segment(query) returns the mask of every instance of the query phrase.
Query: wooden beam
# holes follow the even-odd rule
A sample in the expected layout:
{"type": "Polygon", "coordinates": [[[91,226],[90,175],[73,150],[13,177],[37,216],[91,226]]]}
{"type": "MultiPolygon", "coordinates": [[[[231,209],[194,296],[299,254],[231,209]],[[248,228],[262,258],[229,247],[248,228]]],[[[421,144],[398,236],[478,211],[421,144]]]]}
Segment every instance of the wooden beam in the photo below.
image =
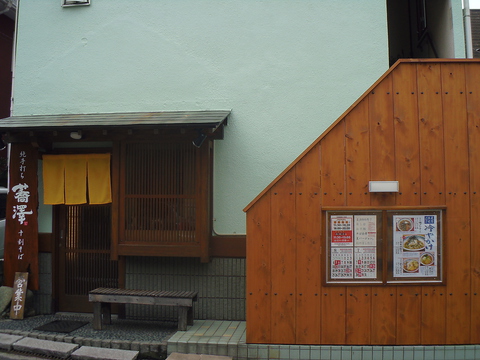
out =
{"type": "Polygon", "coordinates": [[[217,235],[211,237],[210,242],[210,253],[211,257],[236,258],[246,258],[246,235],[217,235]]]}

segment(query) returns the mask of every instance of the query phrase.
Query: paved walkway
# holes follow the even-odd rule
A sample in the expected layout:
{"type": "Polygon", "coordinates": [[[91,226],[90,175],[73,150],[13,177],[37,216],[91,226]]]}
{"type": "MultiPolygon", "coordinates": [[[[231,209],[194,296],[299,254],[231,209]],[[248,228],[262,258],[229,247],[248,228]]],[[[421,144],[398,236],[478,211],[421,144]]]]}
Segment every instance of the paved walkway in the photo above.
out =
{"type": "Polygon", "coordinates": [[[239,355],[246,356],[246,346],[245,342],[246,326],[244,321],[225,321],[203,320],[195,320],[194,325],[190,327],[187,331],[177,331],[167,342],[167,350],[168,354],[175,352],[183,353],[202,354],[229,356],[235,359],[239,358],[239,355]]]}
{"type": "Polygon", "coordinates": [[[455,360],[480,359],[480,345],[436,346],[355,346],[299,345],[259,344],[246,344],[246,322],[233,321],[195,320],[194,325],[186,331],[176,332],[167,342],[167,354],[175,352],[229,356],[236,360],[288,360],[292,359],[303,360],[455,360]]]}
{"type": "Polygon", "coordinates": [[[139,359],[151,355],[160,355],[165,357],[173,353],[194,354],[203,354],[223,356],[228,356],[236,360],[287,360],[291,359],[306,360],[453,360],[480,359],[480,345],[438,346],[340,346],[257,344],[246,344],[246,323],[242,321],[195,320],[193,325],[185,331],[170,331],[165,332],[159,328],[159,323],[155,322],[154,328],[149,328],[150,322],[139,321],[126,324],[125,328],[118,328],[114,325],[101,331],[90,330],[87,325],[83,333],[57,334],[46,333],[33,330],[29,322],[20,320],[12,323],[18,326],[22,325],[23,330],[12,330],[9,321],[0,321],[0,333],[81,345],[87,347],[131,350],[139,352],[139,359]],[[121,335],[130,340],[113,340],[103,337],[111,335],[121,335]]]}

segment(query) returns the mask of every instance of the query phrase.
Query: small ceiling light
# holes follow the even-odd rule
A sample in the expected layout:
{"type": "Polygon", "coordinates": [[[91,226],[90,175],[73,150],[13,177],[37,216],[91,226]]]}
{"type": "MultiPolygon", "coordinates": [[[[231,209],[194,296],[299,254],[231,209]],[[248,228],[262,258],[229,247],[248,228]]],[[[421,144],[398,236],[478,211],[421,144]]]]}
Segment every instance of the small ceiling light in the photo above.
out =
{"type": "Polygon", "coordinates": [[[399,190],[399,182],[397,181],[369,181],[369,191],[372,192],[398,192],[399,190]]]}
{"type": "Polygon", "coordinates": [[[90,5],[90,0],[61,0],[61,3],[62,7],[77,6],[90,5]]]}
{"type": "Polygon", "coordinates": [[[75,140],[79,140],[82,139],[82,132],[80,131],[74,131],[70,133],[70,137],[75,140]]]}
{"type": "Polygon", "coordinates": [[[201,130],[198,130],[198,134],[197,138],[195,138],[192,142],[192,143],[195,147],[200,148],[203,143],[207,137],[206,133],[205,135],[201,130]]]}

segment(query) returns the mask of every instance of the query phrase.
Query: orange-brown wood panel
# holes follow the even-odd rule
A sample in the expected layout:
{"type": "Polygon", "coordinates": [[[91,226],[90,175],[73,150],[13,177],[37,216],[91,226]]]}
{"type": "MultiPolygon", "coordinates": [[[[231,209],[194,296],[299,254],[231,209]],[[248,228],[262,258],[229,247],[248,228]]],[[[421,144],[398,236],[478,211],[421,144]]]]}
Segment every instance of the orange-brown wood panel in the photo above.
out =
{"type": "MultiPolygon", "coordinates": [[[[395,167],[393,111],[392,77],[390,74],[380,83],[371,92],[368,96],[369,105],[370,141],[370,156],[371,160],[370,169],[371,180],[395,180],[395,167]]],[[[396,195],[388,193],[375,193],[371,195],[371,205],[381,205],[386,206],[395,204],[396,195]]]]}
{"type": "Polygon", "coordinates": [[[403,62],[387,75],[361,100],[291,167],[287,169],[249,209],[247,217],[247,341],[260,343],[408,345],[463,344],[480,342],[480,305],[476,301],[480,293],[480,250],[472,240],[480,230],[480,166],[480,141],[480,84],[477,80],[480,63],[455,61],[417,62],[403,62]],[[320,207],[367,206],[396,206],[405,208],[419,205],[432,207],[445,205],[443,263],[446,285],[354,286],[327,286],[322,283],[325,277],[323,265],[327,254],[319,254],[326,243],[320,220],[320,207]],[[366,189],[369,180],[399,180],[401,195],[370,193],[366,189]]]}
{"type": "MultiPolygon", "coordinates": [[[[331,136],[326,137],[321,141],[322,193],[322,206],[342,206],[346,204],[345,185],[345,122],[341,121],[330,132],[331,136]]],[[[321,320],[322,318],[321,335],[321,344],[341,344],[345,342],[345,332],[346,306],[345,287],[329,287],[322,288],[321,320]]]]}
{"type": "MultiPolygon", "coordinates": [[[[368,191],[368,183],[370,179],[370,163],[368,107],[368,100],[362,100],[348,115],[345,122],[346,130],[345,140],[346,156],[346,181],[347,205],[352,206],[370,205],[370,197],[368,191]]],[[[366,344],[370,343],[371,335],[371,286],[357,286],[347,288],[346,333],[346,342],[349,344],[366,344]]]]}
{"type": "Polygon", "coordinates": [[[470,245],[469,181],[468,142],[468,133],[466,117],[465,70],[464,64],[447,63],[442,65],[442,92],[445,133],[445,149],[446,173],[445,185],[447,193],[446,199],[447,211],[447,225],[445,242],[445,264],[447,272],[447,289],[446,318],[446,342],[452,344],[468,343],[470,339],[470,245]]]}
{"type": "Polygon", "coordinates": [[[248,343],[269,343],[271,340],[271,273],[271,263],[270,259],[271,245],[271,217],[270,213],[271,199],[270,201],[271,193],[267,192],[250,210],[247,215],[247,253],[246,268],[247,290],[246,314],[247,322],[246,339],[248,343]]]}
{"type": "MultiPolygon", "coordinates": [[[[370,180],[395,180],[394,144],[393,99],[392,78],[390,74],[368,95],[369,109],[368,115],[370,132],[370,156],[371,160],[370,173],[370,180]]],[[[375,288],[372,298],[372,331],[371,342],[374,344],[390,344],[394,343],[396,335],[396,314],[395,310],[396,302],[396,288],[375,288]]],[[[372,206],[383,206],[395,204],[396,195],[388,193],[372,193],[370,196],[372,206]]]]}
{"type": "Polygon", "coordinates": [[[418,88],[418,106],[420,158],[420,163],[421,201],[422,205],[445,205],[445,180],[444,173],[445,166],[444,141],[443,137],[444,133],[442,102],[442,89],[440,69],[441,70],[440,64],[417,64],[418,88]]]}
{"type": "Polygon", "coordinates": [[[345,121],[341,121],[336,127],[331,130],[330,134],[321,141],[321,162],[322,172],[321,176],[322,188],[322,206],[344,206],[346,202],[345,185],[345,121]]]}
{"type": "MultiPolygon", "coordinates": [[[[468,126],[469,138],[470,181],[471,221],[471,239],[477,238],[480,231],[480,192],[480,83],[479,79],[480,69],[480,63],[466,65],[466,85],[468,126]]],[[[479,299],[480,295],[480,247],[477,242],[472,241],[471,252],[471,297],[472,301],[471,316],[471,343],[480,343],[480,303],[479,299]]]]}
{"type": "Polygon", "coordinates": [[[327,344],[338,345],[345,344],[346,336],[345,322],[346,320],[346,304],[345,287],[324,287],[320,296],[322,297],[321,302],[322,323],[321,324],[321,344],[327,344]]]}
{"type": "Polygon", "coordinates": [[[413,345],[420,344],[421,340],[420,338],[421,316],[420,312],[421,306],[421,293],[420,295],[421,287],[419,286],[401,286],[397,288],[397,307],[396,314],[397,318],[396,341],[396,345],[406,344],[413,345]]]}
{"type": "Polygon", "coordinates": [[[368,109],[368,99],[365,99],[356,106],[348,115],[345,122],[346,130],[345,140],[346,156],[346,180],[347,202],[347,206],[366,206],[370,205],[370,197],[368,191],[368,184],[370,180],[370,163],[371,165],[370,151],[368,109]]]}
{"type": "Polygon", "coordinates": [[[399,182],[400,187],[400,191],[397,197],[396,205],[420,205],[420,181],[419,177],[420,171],[419,154],[417,88],[416,64],[402,64],[392,75],[393,79],[394,117],[394,133],[396,178],[399,182]]]}
{"type": "Polygon", "coordinates": [[[396,342],[396,314],[395,310],[397,301],[396,296],[397,291],[395,287],[376,287],[372,289],[372,324],[371,345],[394,345],[396,342]]]}
{"type": "Polygon", "coordinates": [[[421,332],[421,344],[428,345],[441,344],[445,344],[446,338],[446,295],[444,286],[423,286],[421,291],[422,301],[421,332]]]}
{"type": "Polygon", "coordinates": [[[321,231],[320,158],[320,146],[316,145],[295,167],[296,191],[296,262],[297,266],[296,317],[296,344],[318,344],[320,340],[321,315],[320,308],[321,275],[323,272],[321,268],[321,231]]]}
{"type": "Polygon", "coordinates": [[[369,344],[371,340],[371,288],[365,286],[355,287],[347,287],[346,291],[348,296],[346,298],[347,303],[346,306],[346,343],[350,345],[354,345],[369,344]]]}
{"type": "Polygon", "coordinates": [[[272,343],[295,343],[295,304],[296,282],[296,254],[295,213],[295,182],[294,169],[286,173],[283,177],[272,189],[271,204],[272,232],[271,255],[272,287],[271,301],[272,305],[271,311],[272,343]]]}
{"type": "MultiPolygon", "coordinates": [[[[416,64],[403,64],[392,74],[393,90],[393,95],[395,146],[395,166],[396,178],[399,182],[400,190],[395,204],[412,206],[420,204],[420,166],[419,159],[417,85],[416,64]]],[[[409,285],[397,287],[397,321],[396,340],[397,344],[420,344],[421,300],[421,287],[409,285]]],[[[391,234],[386,238],[391,239],[391,234]]]]}
{"type": "MultiPolygon", "coordinates": [[[[420,195],[422,205],[445,205],[445,163],[443,133],[444,133],[442,104],[441,68],[439,64],[429,63],[427,64],[417,64],[417,81],[420,155],[420,182],[421,186],[420,195]]],[[[423,286],[421,291],[422,295],[422,327],[421,340],[422,344],[441,344],[445,342],[446,325],[445,318],[445,310],[446,300],[444,286],[423,286]]]]}

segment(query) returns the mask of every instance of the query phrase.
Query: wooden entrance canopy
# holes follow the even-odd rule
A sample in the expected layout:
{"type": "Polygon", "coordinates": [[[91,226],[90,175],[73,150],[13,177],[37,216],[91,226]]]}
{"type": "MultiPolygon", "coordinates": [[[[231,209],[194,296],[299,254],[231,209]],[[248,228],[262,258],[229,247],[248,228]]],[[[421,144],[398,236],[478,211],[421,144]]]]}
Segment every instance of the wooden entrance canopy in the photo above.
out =
{"type": "Polygon", "coordinates": [[[247,218],[247,343],[360,345],[475,344],[480,342],[480,246],[478,239],[480,223],[480,62],[476,60],[399,60],[313,143],[245,208],[247,218]],[[332,285],[326,282],[326,255],[328,235],[321,221],[327,209],[406,209],[423,208],[444,208],[444,264],[445,282],[440,284],[423,283],[403,285],[378,284],[332,285]],[[398,193],[369,193],[368,183],[373,180],[391,180],[399,182],[400,188],[398,193]]]}
{"type": "Polygon", "coordinates": [[[70,132],[79,132],[84,139],[90,141],[97,141],[114,140],[119,137],[134,136],[141,132],[143,137],[147,133],[154,135],[180,129],[184,132],[200,129],[208,130],[210,136],[217,139],[223,138],[223,126],[226,125],[230,110],[207,110],[203,111],[175,111],[153,112],[109,113],[75,114],[61,114],[14,116],[0,120],[0,133],[4,134],[4,139],[9,142],[21,142],[27,140],[34,142],[71,141],[70,132]]]}

